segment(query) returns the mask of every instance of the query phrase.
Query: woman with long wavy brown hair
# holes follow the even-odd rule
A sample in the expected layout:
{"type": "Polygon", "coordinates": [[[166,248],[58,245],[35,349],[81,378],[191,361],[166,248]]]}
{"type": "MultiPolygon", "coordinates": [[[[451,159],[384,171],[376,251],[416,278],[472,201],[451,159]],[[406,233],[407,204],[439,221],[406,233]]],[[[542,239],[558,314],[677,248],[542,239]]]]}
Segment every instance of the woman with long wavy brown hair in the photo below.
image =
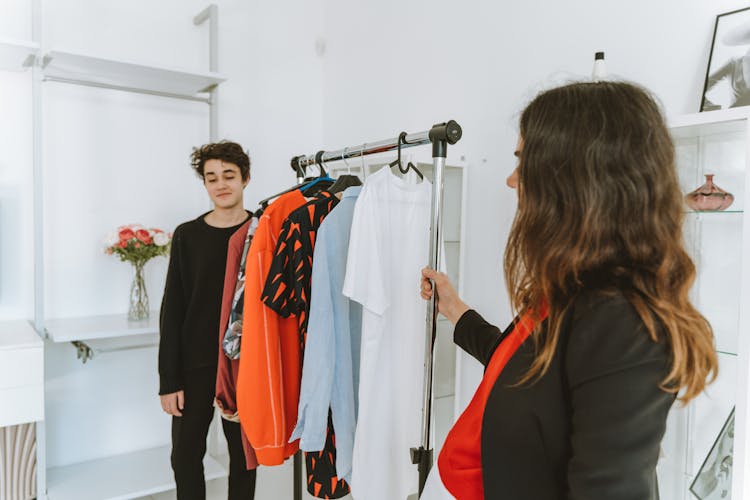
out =
{"type": "Polygon", "coordinates": [[[717,359],[710,324],[689,302],[688,293],[696,275],[694,266],[684,247],[682,232],[684,209],[676,172],[674,147],[659,107],[645,90],[624,82],[574,83],[540,93],[521,115],[516,168],[507,183],[518,190],[518,210],[507,242],[504,265],[509,296],[518,316],[503,333],[462,302],[444,274],[424,269],[421,295],[428,300],[436,287],[439,311],[455,324],[454,341],[486,366],[484,376],[470,404],[449,433],[423,498],[455,497],[460,500],[481,498],[522,500],[567,499],[647,500],[659,498],[655,470],[669,409],[677,397],[683,404],[696,397],[717,374],[717,359]]]}

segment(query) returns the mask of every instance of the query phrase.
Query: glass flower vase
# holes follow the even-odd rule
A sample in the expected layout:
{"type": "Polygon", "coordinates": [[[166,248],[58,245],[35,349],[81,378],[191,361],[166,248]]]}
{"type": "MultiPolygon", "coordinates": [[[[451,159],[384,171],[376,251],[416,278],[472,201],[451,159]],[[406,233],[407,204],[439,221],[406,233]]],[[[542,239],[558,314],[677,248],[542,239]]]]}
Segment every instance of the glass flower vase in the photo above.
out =
{"type": "Polygon", "coordinates": [[[138,321],[147,319],[149,316],[149,303],[144,276],[144,268],[145,262],[134,263],[135,273],[131,287],[130,292],[128,316],[128,321],[138,321]]]}

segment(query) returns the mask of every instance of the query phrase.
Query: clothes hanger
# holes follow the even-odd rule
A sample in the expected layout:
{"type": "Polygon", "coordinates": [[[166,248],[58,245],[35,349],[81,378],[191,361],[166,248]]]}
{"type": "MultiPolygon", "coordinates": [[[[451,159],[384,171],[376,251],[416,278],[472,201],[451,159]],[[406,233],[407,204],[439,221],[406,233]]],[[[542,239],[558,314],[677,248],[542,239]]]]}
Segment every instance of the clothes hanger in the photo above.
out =
{"type": "Polygon", "coordinates": [[[315,162],[318,166],[320,171],[320,175],[308,184],[301,188],[302,193],[307,197],[313,196],[327,189],[334,183],[334,179],[331,178],[326,171],[323,165],[322,159],[324,151],[320,150],[315,157],[315,162]]]}
{"type": "MultiPolygon", "coordinates": [[[[284,194],[297,190],[302,190],[310,187],[313,182],[322,181],[334,181],[328,177],[328,179],[318,176],[320,177],[305,177],[302,183],[297,184],[280,192],[259,201],[260,208],[255,214],[259,216],[262,212],[269,204],[273,200],[284,194]]],[[[295,167],[295,169],[300,177],[305,175],[305,169],[299,165],[299,160],[304,156],[297,156],[292,159],[292,163],[295,167]]],[[[323,169],[321,173],[325,173],[323,169]]]]}
{"type": "Polygon", "coordinates": [[[277,193],[259,201],[260,208],[259,213],[261,213],[269,204],[273,200],[280,196],[299,189],[305,185],[303,184],[298,184],[294,186],[277,193]]]}
{"type": "Polygon", "coordinates": [[[333,194],[341,192],[347,188],[353,186],[359,186],[363,184],[357,175],[351,175],[351,167],[346,160],[346,155],[348,148],[345,148],[342,154],[341,159],[346,165],[348,173],[340,175],[333,184],[328,189],[329,192],[333,194]]]}
{"type": "Polygon", "coordinates": [[[367,179],[367,172],[364,160],[364,152],[366,148],[367,143],[363,143],[361,150],[360,158],[361,160],[361,168],[362,174],[365,180],[367,179]]]}
{"type": "Polygon", "coordinates": [[[390,163],[389,164],[389,169],[395,166],[399,166],[399,171],[403,174],[407,174],[410,169],[414,170],[422,181],[424,176],[417,168],[412,162],[408,162],[407,166],[403,167],[401,159],[401,144],[408,144],[406,141],[407,132],[401,132],[398,138],[398,142],[397,159],[390,163]]]}

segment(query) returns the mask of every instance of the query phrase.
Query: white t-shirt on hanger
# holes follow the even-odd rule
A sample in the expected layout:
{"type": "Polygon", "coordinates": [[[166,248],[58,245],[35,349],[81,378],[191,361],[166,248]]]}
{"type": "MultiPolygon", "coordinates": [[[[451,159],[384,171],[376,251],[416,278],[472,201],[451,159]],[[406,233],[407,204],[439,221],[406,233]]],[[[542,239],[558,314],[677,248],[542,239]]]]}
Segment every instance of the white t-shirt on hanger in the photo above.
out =
{"type": "Polygon", "coordinates": [[[422,398],[427,304],[419,295],[420,273],[429,259],[430,218],[432,186],[427,179],[420,181],[414,172],[404,178],[397,177],[387,166],[368,177],[355,206],[347,260],[347,268],[343,291],[345,295],[363,305],[361,357],[358,418],[354,447],[351,486],[352,496],[358,500],[404,499],[418,490],[418,468],[410,461],[410,448],[420,446],[422,398]]]}

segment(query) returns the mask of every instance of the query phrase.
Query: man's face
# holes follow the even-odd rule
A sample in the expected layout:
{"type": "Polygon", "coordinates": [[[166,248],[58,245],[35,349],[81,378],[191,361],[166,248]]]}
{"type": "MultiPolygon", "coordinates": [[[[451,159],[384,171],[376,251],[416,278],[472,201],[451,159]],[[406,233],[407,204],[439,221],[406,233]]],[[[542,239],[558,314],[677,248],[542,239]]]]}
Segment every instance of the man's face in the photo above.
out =
{"type": "Polygon", "coordinates": [[[248,181],[243,181],[239,167],[232,163],[223,162],[217,159],[210,159],[205,162],[204,169],[204,184],[211,199],[215,207],[225,209],[232,208],[242,203],[242,198],[243,190],[248,181]]]}

